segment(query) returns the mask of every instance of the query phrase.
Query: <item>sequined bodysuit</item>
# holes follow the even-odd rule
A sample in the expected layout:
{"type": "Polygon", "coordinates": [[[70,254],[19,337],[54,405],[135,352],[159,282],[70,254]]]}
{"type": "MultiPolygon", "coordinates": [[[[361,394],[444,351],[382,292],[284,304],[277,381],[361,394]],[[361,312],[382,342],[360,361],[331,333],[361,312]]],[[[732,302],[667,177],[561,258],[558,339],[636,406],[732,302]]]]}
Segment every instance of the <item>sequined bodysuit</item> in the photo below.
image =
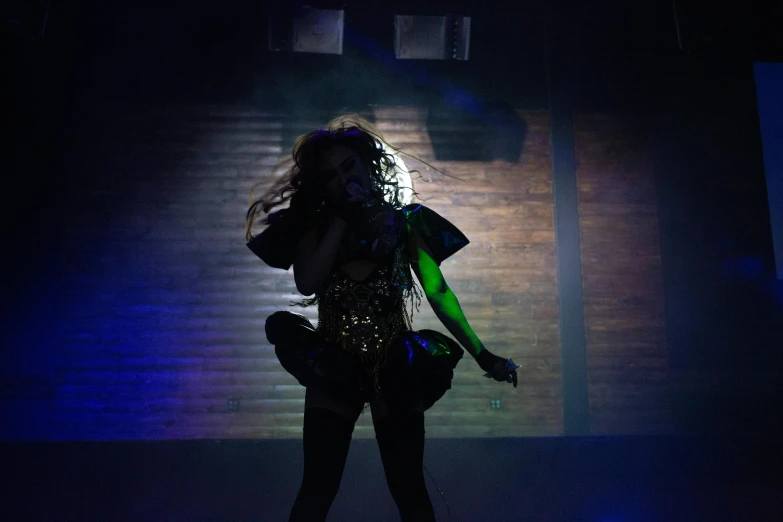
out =
{"type": "Polygon", "coordinates": [[[381,397],[382,391],[379,380],[379,373],[384,363],[387,350],[401,332],[411,329],[412,312],[408,313],[406,303],[408,298],[420,298],[413,282],[400,224],[398,221],[392,230],[381,231],[376,237],[387,237],[387,244],[382,255],[377,258],[379,265],[368,277],[361,281],[355,281],[336,265],[331,272],[325,287],[318,295],[318,310],[319,320],[317,330],[327,341],[359,359],[366,370],[372,375],[375,395],[381,397]]]}

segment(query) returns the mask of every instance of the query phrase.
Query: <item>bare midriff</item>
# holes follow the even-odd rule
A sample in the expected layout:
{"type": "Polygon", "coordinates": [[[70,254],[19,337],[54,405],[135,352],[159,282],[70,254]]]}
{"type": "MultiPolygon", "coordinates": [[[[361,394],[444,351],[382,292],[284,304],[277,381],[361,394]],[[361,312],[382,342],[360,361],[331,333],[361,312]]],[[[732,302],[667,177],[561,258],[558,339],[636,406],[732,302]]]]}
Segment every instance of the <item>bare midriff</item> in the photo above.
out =
{"type": "Polygon", "coordinates": [[[378,268],[379,264],[378,262],[358,259],[357,260],[353,260],[340,265],[339,269],[354,281],[359,282],[364,281],[368,277],[378,268]]]}

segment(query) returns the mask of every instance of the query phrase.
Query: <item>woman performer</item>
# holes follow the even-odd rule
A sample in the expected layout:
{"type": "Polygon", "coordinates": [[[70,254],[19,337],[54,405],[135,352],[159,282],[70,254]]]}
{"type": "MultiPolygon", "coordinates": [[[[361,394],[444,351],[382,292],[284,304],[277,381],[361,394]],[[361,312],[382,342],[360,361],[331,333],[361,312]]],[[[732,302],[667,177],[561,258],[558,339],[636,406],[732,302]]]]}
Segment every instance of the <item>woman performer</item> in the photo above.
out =
{"type": "Polygon", "coordinates": [[[490,378],[517,386],[516,365],[489,352],[470,327],[455,296],[440,271],[439,264],[469,242],[457,228],[429,208],[418,204],[402,205],[397,176],[401,169],[396,156],[369,122],[357,117],[340,117],[324,128],[299,136],[292,150],[294,165],[280,183],[252,204],[246,216],[248,247],[268,265],[287,270],[293,265],[296,288],[303,296],[315,296],[297,303],[301,306],[318,305],[317,329],[303,315],[287,311],[274,312],[266,321],[266,335],[283,367],[306,388],[303,434],[304,475],[289,521],[324,521],[338,491],[356,419],[369,404],[388,487],[404,521],[435,521],[422,472],[424,439],[424,413],[450,389],[453,371],[466,349],[490,378]],[[420,304],[420,294],[410,271],[414,272],[435,314],[459,343],[438,331],[412,329],[413,308],[420,304]],[[289,207],[268,215],[262,222],[270,226],[254,238],[250,229],[262,211],[266,212],[290,199],[289,207]]]}

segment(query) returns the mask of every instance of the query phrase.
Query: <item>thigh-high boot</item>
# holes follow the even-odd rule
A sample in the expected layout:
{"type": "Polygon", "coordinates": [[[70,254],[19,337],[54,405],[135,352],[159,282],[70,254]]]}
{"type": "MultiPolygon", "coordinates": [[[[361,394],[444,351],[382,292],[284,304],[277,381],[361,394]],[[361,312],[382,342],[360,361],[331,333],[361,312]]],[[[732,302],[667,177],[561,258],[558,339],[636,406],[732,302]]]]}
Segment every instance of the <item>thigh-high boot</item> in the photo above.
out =
{"type": "Polygon", "coordinates": [[[374,423],[376,436],[389,489],[399,509],[402,522],[435,522],[433,507],[427,491],[422,469],[424,444],[424,413],[413,410],[403,412],[393,412],[374,423]]]}
{"type": "Polygon", "coordinates": [[[355,424],[344,416],[326,408],[310,407],[305,409],[303,429],[304,461],[304,473],[300,489],[290,515],[289,522],[323,522],[326,517],[339,488],[355,424]]]}

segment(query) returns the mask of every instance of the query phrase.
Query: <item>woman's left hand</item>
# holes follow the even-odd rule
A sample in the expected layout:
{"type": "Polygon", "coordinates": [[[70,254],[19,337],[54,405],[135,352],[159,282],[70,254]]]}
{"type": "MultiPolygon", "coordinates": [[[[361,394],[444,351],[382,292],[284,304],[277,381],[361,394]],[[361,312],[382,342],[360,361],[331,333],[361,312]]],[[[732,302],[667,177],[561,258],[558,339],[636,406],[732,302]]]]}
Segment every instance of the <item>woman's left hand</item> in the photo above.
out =
{"type": "Polygon", "coordinates": [[[506,359],[496,356],[484,348],[479,354],[476,360],[480,367],[486,372],[485,376],[493,379],[499,382],[511,382],[516,389],[518,382],[516,369],[520,368],[510,359],[506,359]]]}

